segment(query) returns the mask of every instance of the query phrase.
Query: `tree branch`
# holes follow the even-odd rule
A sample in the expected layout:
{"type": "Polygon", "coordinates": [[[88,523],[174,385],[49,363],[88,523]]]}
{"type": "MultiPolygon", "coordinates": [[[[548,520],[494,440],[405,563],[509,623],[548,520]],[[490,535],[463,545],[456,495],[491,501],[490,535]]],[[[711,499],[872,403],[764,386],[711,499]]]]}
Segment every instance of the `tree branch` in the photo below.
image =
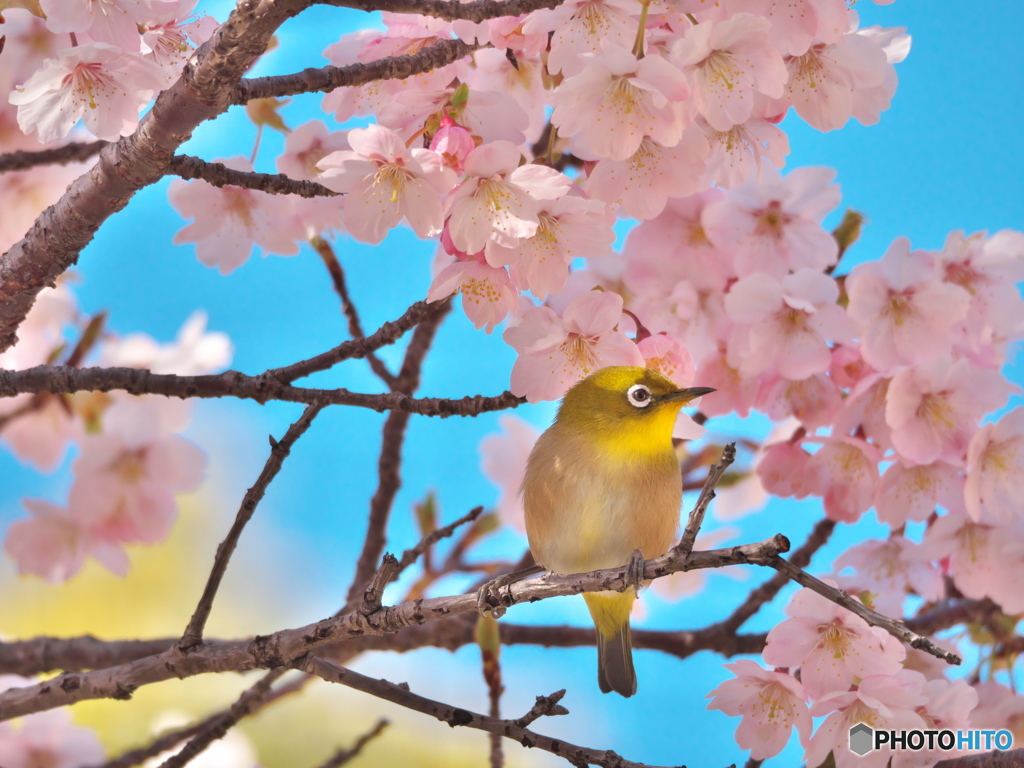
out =
{"type": "Polygon", "coordinates": [[[212,608],[213,602],[230,560],[244,528],[254,513],[272,480],[276,477],[295,442],[304,434],[324,406],[316,402],[306,408],[300,418],[289,427],[281,441],[270,438],[271,452],[257,480],[244,496],[234,522],[225,538],[218,547],[212,569],[196,609],[187,625],[179,644],[180,649],[185,652],[202,643],[204,629],[212,608]]]}
{"type": "Polygon", "coordinates": [[[720,460],[709,469],[708,475],[697,501],[690,514],[680,542],[674,549],[684,557],[692,551],[707,509],[711,501],[715,496],[715,488],[730,465],[734,462],[736,454],[735,443],[729,443],[723,448],[720,460]]]}
{"type": "Polygon", "coordinates": [[[966,755],[941,761],[935,764],[934,768],[1024,768],[1024,748],[1003,752],[995,751],[982,754],[966,755]]]}
{"type": "Polygon", "coordinates": [[[54,148],[35,151],[18,151],[4,154],[0,154],[0,173],[23,170],[42,165],[58,164],[63,165],[84,161],[98,154],[109,142],[98,140],[91,142],[75,142],[54,148]]]}
{"type": "Polygon", "coordinates": [[[597,750],[578,746],[565,741],[544,736],[519,725],[517,721],[490,717],[432,700],[411,692],[408,687],[381,680],[373,679],[315,656],[307,656],[297,662],[297,667],[331,682],[335,682],[436,718],[452,727],[467,727],[498,734],[515,741],[528,748],[538,748],[564,758],[574,765],[595,765],[607,768],[643,768],[642,764],[626,760],[611,750],[597,750]]]}
{"type": "Polygon", "coordinates": [[[352,747],[339,749],[333,756],[323,763],[319,768],[339,768],[359,755],[366,745],[378,737],[390,724],[388,720],[380,718],[373,728],[358,738],[352,747]]]}
{"type": "Polygon", "coordinates": [[[272,194],[293,194],[305,198],[341,196],[340,194],[314,181],[292,179],[284,174],[271,174],[241,171],[231,169],[221,163],[204,161],[196,157],[185,155],[175,155],[168,164],[167,173],[189,180],[199,179],[216,187],[233,186],[256,190],[272,194]]]}
{"type": "Polygon", "coordinates": [[[469,2],[461,3],[450,0],[315,0],[318,4],[372,11],[421,14],[448,20],[457,20],[461,19],[479,21],[523,14],[542,8],[555,8],[564,0],[473,0],[469,2]]]}
{"type": "Polygon", "coordinates": [[[516,407],[526,401],[508,392],[490,397],[479,395],[457,399],[435,398],[414,398],[399,392],[380,394],[355,393],[342,388],[330,390],[297,387],[281,382],[269,371],[253,377],[233,370],[213,375],[181,376],[170,374],[154,374],[145,369],[125,368],[69,368],[62,366],[39,366],[21,371],[0,370],[0,397],[8,397],[22,392],[35,393],[69,394],[81,391],[125,391],[135,395],[154,394],[182,398],[210,398],[233,397],[265,403],[272,400],[312,404],[357,406],[378,411],[393,410],[432,416],[469,416],[516,407]]]}

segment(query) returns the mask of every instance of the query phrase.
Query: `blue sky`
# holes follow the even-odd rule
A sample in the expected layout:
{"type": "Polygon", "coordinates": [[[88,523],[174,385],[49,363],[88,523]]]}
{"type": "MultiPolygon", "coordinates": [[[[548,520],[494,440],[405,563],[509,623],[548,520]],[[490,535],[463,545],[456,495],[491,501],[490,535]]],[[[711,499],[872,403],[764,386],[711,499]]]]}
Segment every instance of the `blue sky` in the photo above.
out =
{"type": "MultiPolygon", "coordinates": [[[[865,233],[843,266],[879,257],[895,237],[906,234],[916,247],[938,249],[949,232],[1024,228],[1024,162],[1019,133],[1024,120],[1024,55],[1018,33],[1024,26],[1024,4],[989,1],[980,12],[958,3],[902,0],[884,7],[859,1],[862,25],[905,26],[914,38],[910,57],[897,67],[900,83],[891,109],[871,128],[852,123],[842,130],[823,135],[792,117],[783,124],[793,148],[786,168],[824,164],[837,169],[844,205],[866,213],[865,233]]],[[[307,357],[345,339],[345,324],[321,263],[308,248],[295,258],[255,257],[227,278],[199,264],[191,246],[173,246],[170,239],[185,223],[167,206],[167,180],[138,194],[124,212],[110,219],[80,258],[78,297],[85,311],[110,310],[110,326],[122,333],[142,331],[168,342],[194,308],[207,310],[211,329],[228,332],[237,349],[232,367],[250,374],[307,357]]],[[[315,620],[335,610],[346,588],[375,477],[381,415],[337,407],[323,414],[294,451],[242,540],[242,548],[262,560],[276,589],[259,597],[267,606],[265,631],[315,620]]],[[[737,721],[704,709],[704,694],[727,676],[718,657],[706,652],[684,663],[653,652],[637,652],[640,694],[629,700],[597,693],[593,650],[513,648],[504,652],[507,712],[526,712],[536,695],[567,687],[570,716],[537,723],[537,730],[649,763],[715,767],[744,759],[731,737],[737,721]]],[[[445,521],[498,497],[479,471],[478,441],[498,428],[496,414],[473,420],[413,418],[404,459],[404,483],[395,506],[391,548],[399,550],[415,542],[409,509],[431,489],[437,493],[445,521]]],[[[266,459],[266,434],[280,436],[301,408],[225,401],[200,403],[191,436],[210,453],[210,490],[230,514],[266,459]]],[[[433,247],[400,228],[377,249],[342,239],[337,248],[368,330],[398,315],[427,291],[433,247]]],[[[499,337],[475,331],[457,308],[443,327],[424,371],[422,395],[498,394],[507,387],[513,353],[499,337]]],[[[417,691],[481,710],[486,706],[474,648],[455,654],[430,650],[416,657],[383,656],[361,663],[370,673],[410,682],[417,691]]],[[[281,28],[280,46],[257,65],[256,74],[286,73],[325,63],[318,52],[372,18],[355,12],[316,6],[281,28]]],[[[751,572],[746,583],[714,576],[705,596],[673,605],[653,602],[647,626],[682,629],[699,626],[724,616],[763,575],[751,572]]],[[[201,128],[183,150],[207,159],[250,153],[255,132],[239,107],[201,128]]],[[[39,477],[3,454],[0,475],[9,491],[0,509],[1,524],[19,516],[18,498],[32,494],[63,502],[69,481],[67,466],[55,477],[39,477]]],[[[817,517],[817,503],[776,502],[743,524],[742,542],[781,531],[799,543],[817,517]]],[[[511,610],[509,620],[587,624],[581,599],[562,599],[511,610]]],[[[377,381],[356,360],[314,380],[319,384],[377,392],[377,381]]],[[[297,97],[283,113],[291,126],[323,117],[317,94],[297,97]]],[[[270,172],[283,141],[273,133],[265,136],[256,167],[270,172]]],[[[488,551],[518,555],[526,541],[505,533],[488,545],[488,551]]],[[[544,428],[553,414],[551,405],[518,409],[518,415],[544,428]]],[[[770,609],[745,628],[765,630],[779,614],[770,609]]],[[[876,534],[880,529],[869,522],[843,539],[876,534]]],[[[833,544],[814,563],[823,569],[840,548],[833,544]]],[[[382,352],[388,362],[401,361],[401,346],[382,352]]],[[[1019,359],[1010,365],[1011,379],[1024,381],[1019,359]]],[[[442,749],[447,728],[436,726],[437,748],[442,749]]],[[[798,761],[800,751],[791,749],[778,763],[798,761]]]]}

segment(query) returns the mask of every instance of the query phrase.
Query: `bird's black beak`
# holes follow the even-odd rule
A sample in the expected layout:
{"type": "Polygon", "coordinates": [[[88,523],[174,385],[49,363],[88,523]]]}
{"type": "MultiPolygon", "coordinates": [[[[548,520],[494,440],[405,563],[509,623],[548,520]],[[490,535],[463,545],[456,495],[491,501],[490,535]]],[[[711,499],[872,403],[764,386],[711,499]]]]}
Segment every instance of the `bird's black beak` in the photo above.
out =
{"type": "Polygon", "coordinates": [[[713,388],[703,387],[693,387],[680,389],[671,392],[664,396],[664,401],[680,401],[684,403],[691,401],[702,396],[717,391],[713,388]]]}

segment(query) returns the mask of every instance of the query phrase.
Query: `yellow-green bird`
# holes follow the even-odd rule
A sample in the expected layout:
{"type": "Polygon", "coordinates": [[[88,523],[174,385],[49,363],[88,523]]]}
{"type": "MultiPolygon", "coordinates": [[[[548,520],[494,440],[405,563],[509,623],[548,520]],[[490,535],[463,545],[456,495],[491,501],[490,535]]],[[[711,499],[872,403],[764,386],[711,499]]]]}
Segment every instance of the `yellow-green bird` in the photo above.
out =
{"type": "MultiPolygon", "coordinates": [[[[630,365],[601,368],[572,387],[564,397],[553,425],[540,436],[529,457],[522,487],[526,528],[531,550],[538,564],[553,572],[567,574],[621,566],[630,561],[637,549],[647,559],[665,554],[677,538],[683,479],[672,441],[672,429],[682,405],[713,390],[705,387],[681,388],[655,370],[630,365]]],[[[628,698],[636,692],[637,684],[631,651],[629,617],[636,594],[632,587],[623,592],[593,592],[583,594],[596,627],[598,656],[598,683],[603,693],[614,691],[628,698]]]]}

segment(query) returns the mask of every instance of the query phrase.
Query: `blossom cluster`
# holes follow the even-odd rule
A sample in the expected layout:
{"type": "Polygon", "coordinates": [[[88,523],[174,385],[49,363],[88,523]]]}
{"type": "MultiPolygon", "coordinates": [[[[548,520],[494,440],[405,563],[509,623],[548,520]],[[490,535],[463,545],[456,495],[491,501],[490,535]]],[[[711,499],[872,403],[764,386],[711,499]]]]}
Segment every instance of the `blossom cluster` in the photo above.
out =
{"type": "MultiPolygon", "coordinates": [[[[78,573],[88,556],[116,574],[124,575],[130,567],[125,545],[158,543],[167,537],[178,514],[176,494],[196,489],[203,477],[206,459],[198,447],[180,435],[190,421],[191,403],[158,396],[137,397],[117,392],[108,394],[84,392],[71,395],[18,395],[0,403],[1,439],[20,460],[43,472],[56,470],[73,444],[79,451],[71,467],[74,476],[65,506],[32,497],[23,502],[30,517],[14,521],[9,529],[3,546],[22,574],[32,574],[57,584],[78,573]]],[[[97,324],[88,324],[75,350],[94,356],[96,364],[150,369],[155,373],[200,374],[220,369],[230,361],[231,347],[225,334],[206,332],[206,316],[199,311],[186,321],[174,343],[162,346],[144,334],[99,338],[91,351],[83,350],[97,324]]],[[[1,368],[19,370],[61,359],[67,328],[79,325],[79,312],[66,280],[55,288],[43,290],[19,331],[19,342],[0,356],[1,368]]]]}

